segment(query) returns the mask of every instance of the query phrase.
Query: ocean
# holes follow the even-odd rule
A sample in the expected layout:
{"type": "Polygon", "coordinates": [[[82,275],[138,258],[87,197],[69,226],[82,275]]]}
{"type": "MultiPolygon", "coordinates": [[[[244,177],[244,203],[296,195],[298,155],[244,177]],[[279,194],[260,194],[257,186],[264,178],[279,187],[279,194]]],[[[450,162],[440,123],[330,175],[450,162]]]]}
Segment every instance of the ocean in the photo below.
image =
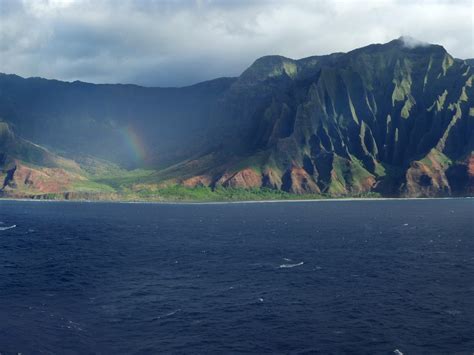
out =
{"type": "Polygon", "coordinates": [[[445,354],[449,353],[470,354],[474,353],[474,199],[437,199],[431,200],[379,200],[213,204],[169,204],[0,201],[0,353],[84,354],[229,353],[295,353],[445,354]]]}

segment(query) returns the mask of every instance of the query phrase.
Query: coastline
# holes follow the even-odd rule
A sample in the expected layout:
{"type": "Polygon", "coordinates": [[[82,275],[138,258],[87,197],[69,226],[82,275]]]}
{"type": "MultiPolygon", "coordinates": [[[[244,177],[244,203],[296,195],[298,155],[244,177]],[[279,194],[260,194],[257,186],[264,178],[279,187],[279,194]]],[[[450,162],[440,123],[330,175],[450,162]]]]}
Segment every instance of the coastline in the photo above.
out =
{"type": "Polygon", "coordinates": [[[2,201],[27,202],[62,203],[94,203],[105,204],[109,203],[126,204],[148,204],[171,205],[209,205],[232,204],[247,204],[270,203],[293,203],[316,202],[346,202],[369,201],[415,201],[438,200],[449,200],[470,199],[474,199],[474,196],[459,196],[455,197],[378,197],[374,198],[364,197],[354,197],[328,198],[314,199],[316,198],[288,199],[260,200],[246,200],[224,201],[206,201],[192,200],[188,201],[182,200],[165,200],[161,201],[133,200],[98,200],[76,199],[43,199],[0,197],[0,204],[2,201]]]}

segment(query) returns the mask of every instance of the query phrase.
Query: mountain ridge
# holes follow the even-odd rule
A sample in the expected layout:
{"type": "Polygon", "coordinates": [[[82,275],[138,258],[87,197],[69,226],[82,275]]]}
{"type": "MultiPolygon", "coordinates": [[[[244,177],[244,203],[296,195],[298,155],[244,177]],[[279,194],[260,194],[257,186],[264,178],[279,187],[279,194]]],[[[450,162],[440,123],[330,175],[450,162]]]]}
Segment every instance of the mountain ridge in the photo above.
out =
{"type": "MultiPolygon", "coordinates": [[[[74,160],[77,153],[95,156],[127,169],[142,168],[151,169],[150,173],[130,183],[131,189],[146,190],[152,195],[163,187],[180,186],[191,189],[204,188],[214,191],[218,189],[268,190],[303,195],[347,196],[375,193],[385,196],[435,196],[472,195],[474,170],[474,109],[472,84],[474,72],[471,62],[453,58],[441,45],[409,46],[400,38],[384,44],[369,45],[349,52],[307,57],[296,60],[280,56],[267,56],[259,58],[237,78],[220,78],[182,88],[147,88],[106,84],[97,88],[95,84],[71,83],[55,93],[66,99],[57,104],[52,93],[47,106],[38,92],[26,96],[33,101],[34,110],[20,112],[26,101],[23,95],[30,87],[16,77],[11,84],[0,74],[0,115],[28,139],[49,145],[74,160]],[[131,127],[140,135],[143,150],[149,157],[133,161],[126,143],[110,132],[120,131],[124,126],[131,127]],[[82,141],[76,137],[71,145],[56,138],[62,134],[72,134],[67,128],[59,129],[55,126],[73,120],[78,128],[74,132],[82,141]],[[51,135],[39,133],[27,126],[39,120],[55,132],[51,135]],[[110,148],[116,151],[116,155],[108,156],[110,148]],[[103,151],[93,145],[99,141],[103,151]]],[[[50,94],[53,90],[44,85],[40,88],[50,94]]]]}

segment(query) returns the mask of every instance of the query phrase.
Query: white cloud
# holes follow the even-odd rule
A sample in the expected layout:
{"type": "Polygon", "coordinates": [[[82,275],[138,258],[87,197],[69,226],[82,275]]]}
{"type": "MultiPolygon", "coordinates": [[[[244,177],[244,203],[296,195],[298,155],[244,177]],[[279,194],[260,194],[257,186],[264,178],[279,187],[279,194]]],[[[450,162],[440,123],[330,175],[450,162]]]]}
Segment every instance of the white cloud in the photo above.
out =
{"type": "Polygon", "coordinates": [[[41,76],[66,80],[80,80],[96,82],[131,82],[148,85],[183,85],[220,76],[232,76],[240,74],[254,59],[267,54],[279,54],[294,58],[349,50],[372,43],[382,43],[403,35],[410,36],[420,41],[441,44],[454,56],[463,58],[474,57],[472,0],[449,1],[371,0],[270,1],[204,0],[195,1],[133,0],[0,0],[0,71],[27,76],[41,76]]]}
{"type": "Polygon", "coordinates": [[[421,47],[425,47],[429,46],[429,43],[427,42],[422,41],[418,39],[414,38],[410,36],[403,36],[399,38],[403,43],[404,47],[410,48],[421,47]]]}

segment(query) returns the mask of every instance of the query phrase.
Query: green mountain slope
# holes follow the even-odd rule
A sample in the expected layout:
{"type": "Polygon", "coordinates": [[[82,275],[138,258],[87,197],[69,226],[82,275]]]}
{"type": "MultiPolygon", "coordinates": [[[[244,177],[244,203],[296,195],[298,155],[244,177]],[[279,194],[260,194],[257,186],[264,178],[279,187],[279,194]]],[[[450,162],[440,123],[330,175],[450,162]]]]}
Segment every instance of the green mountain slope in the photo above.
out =
{"type": "Polygon", "coordinates": [[[375,193],[386,196],[445,196],[474,194],[474,64],[454,58],[442,47],[434,44],[408,48],[401,38],[385,44],[370,45],[350,52],[294,60],[279,56],[269,56],[258,59],[239,78],[221,79],[181,89],[148,89],[131,86],[99,86],[87,84],[52,82],[6,76],[0,77],[0,112],[22,135],[35,142],[39,142],[79,162],[78,156],[91,155],[99,166],[109,160],[120,166],[105,178],[89,173],[88,178],[111,187],[120,194],[154,197],[177,194],[195,198],[218,194],[251,192],[270,196],[317,195],[332,196],[357,196],[375,193]],[[118,132],[132,126],[144,157],[133,156],[135,150],[118,132]],[[126,173],[123,168],[148,168],[145,173],[126,173]],[[31,83],[39,81],[42,92],[31,83]]]}
{"type": "MultiPolygon", "coordinates": [[[[233,186],[245,188],[266,187],[296,193],[326,193],[332,195],[356,195],[372,191],[391,196],[436,196],[473,194],[474,109],[473,90],[474,68],[464,61],[454,59],[441,46],[433,45],[414,48],[406,48],[402,38],[383,45],[372,45],[344,54],[295,60],[281,57],[265,57],[258,60],[232,85],[225,97],[221,109],[239,129],[229,129],[227,144],[214,154],[222,156],[225,163],[214,162],[209,170],[201,169],[198,175],[183,180],[184,184],[204,184],[212,186],[233,186]]],[[[187,163],[175,167],[171,175],[179,176],[196,175],[193,167],[199,163],[191,166],[187,163]]]]}

